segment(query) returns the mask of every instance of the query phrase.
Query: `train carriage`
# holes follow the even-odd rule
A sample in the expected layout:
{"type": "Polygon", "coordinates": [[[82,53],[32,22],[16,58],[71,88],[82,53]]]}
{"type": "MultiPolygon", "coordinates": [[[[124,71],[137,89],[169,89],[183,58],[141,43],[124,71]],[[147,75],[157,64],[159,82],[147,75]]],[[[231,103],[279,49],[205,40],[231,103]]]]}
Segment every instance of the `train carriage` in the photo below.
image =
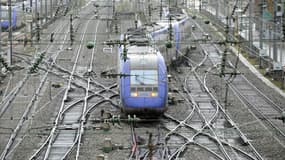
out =
{"type": "Polygon", "coordinates": [[[174,47],[170,51],[171,57],[173,57],[177,50],[181,49],[181,45],[183,40],[189,36],[185,34],[187,29],[190,29],[190,25],[188,21],[188,16],[184,11],[171,9],[167,12],[165,12],[165,18],[150,27],[146,26],[134,29],[129,29],[127,33],[121,36],[121,41],[125,41],[127,44],[119,46],[119,74],[124,75],[119,77],[120,91],[120,97],[122,109],[126,113],[133,113],[139,115],[153,115],[157,113],[160,114],[167,110],[167,104],[168,84],[166,63],[169,63],[169,59],[166,54],[163,56],[157,48],[165,48],[161,46],[169,39],[169,22],[167,17],[171,15],[173,19],[171,22],[171,26],[173,29],[173,39],[174,47]]]}
{"type": "MultiPolygon", "coordinates": [[[[121,104],[124,112],[129,113],[135,113],[133,114],[148,116],[156,114],[161,114],[166,110],[167,106],[167,94],[168,90],[167,73],[165,62],[163,57],[157,49],[151,45],[149,41],[146,42],[147,35],[139,35],[137,31],[136,33],[126,35],[128,39],[129,45],[125,47],[127,47],[127,52],[128,58],[126,60],[120,59],[120,64],[119,69],[120,74],[126,75],[128,76],[121,76],[119,80],[120,82],[120,90],[121,104]]],[[[119,49],[119,56],[123,56],[123,45],[119,49]]]]}

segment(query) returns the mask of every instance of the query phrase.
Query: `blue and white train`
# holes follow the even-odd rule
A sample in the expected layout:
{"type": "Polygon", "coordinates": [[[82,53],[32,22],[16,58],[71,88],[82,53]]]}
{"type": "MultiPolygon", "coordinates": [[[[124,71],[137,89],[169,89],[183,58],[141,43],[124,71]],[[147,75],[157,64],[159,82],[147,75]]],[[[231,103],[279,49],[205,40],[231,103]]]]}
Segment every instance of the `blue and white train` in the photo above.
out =
{"type": "MultiPolygon", "coordinates": [[[[26,16],[30,14],[31,16],[33,13],[33,19],[35,19],[36,4],[36,0],[28,0],[21,2],[13,3],[11,9],[11,26],[13,29],[18,28],[24,25],[27,17],[26,16]]],[[[53,8],[53,12],[55,12],[54,8],[55,9],[60,6],[65,6],[70,1],[66,0],[62,0],[60,1],[54,0],[46,2],[37,0],[37,12],[43,17],[45,13],[45,11],[47,11],[47,15],[45,16],[50,16],[51,7],[50,7],[52,3],[53,8]]],[[[8,28],[9,26],[9,17],[8,6],[3,4],[7,4],[7,1],[6,3],[2,2],[1,9],[1,26],[4,30],[8,28]]]]}
{"type": "Polygon", "coordinates": [[[165,62],[163,57],[159,51],[151,44],[151,40],[148,34],[147,34],[141,29],[136,29],[130,31],[125,35],[128,43],[129,44],[125,46],[121,45],[119,48],[119,56],[122,57],[124,53],[124,46],[127,51],[127,59],[119,58],[119,73],[122,75],[126,75],[119,78],[120,90],[120,94],[121,104],[122,108],[125,113],[141,115],[147,116],[155,114],[155,113],[160,114],[164,112],[167,108],[167,100],[168,88],[167,71],[165,62]]]}
{"type": "Polygon", "coordinates": [[[126,113],[133,113],[138,115],[140,114],[150,116],[156,113],[161,114],[167,110],[168,90],[167,68],[165,64],[170,62],[161,54],[158,48],[164,48],[159,44],[164,44],[168,40],[169,32],[169,26],[168,16],[172,17],[171,25],[173,29],[173,42],[175,47],[171,51],[172,57],[177,53],[174,51],[181,49],[181,42],[187,37],[186,30],[191,27],[188,21],[187,22],[188,16],[182,9],[169,9],[165,14],[164,20],[159,21],[155,24],[151,26],[143,26],[146,28],[131,29],[123,36],[121,36],[121,40],[125,39],[128,44],[126,45],[120,45],[119,52],[118,72],[122,75],[119,79],[120,89],[120,97],[122,109],[126,113]]]}
{"type": "MultiPolygon", "coordinates": [[[[0,6],[1,7],[0,11],[1,9],[1,26],[4,30],[5,29],[9,27],[9,17],[8,6],[0,6]]],[[[17,21],[17,18],[19,18],[17,15],[17,8],[18,7],[15,6],[11,7],[11,14],[12,12],[11,21],[12,19],[11,24],[12,28],[16,28],[16,26],[22,26],[21,21],[17,21]]]]}
{"type": "Polygon", "coordinates": [[[170,39],[169,37],[169,33],[170,25],[171,23],[172,33],[172,44],[173,48],[169,49],[168,48],[168,53],[163,54],[167,63],[169,64],[173,58],[173,57],[177,58],[177,51],[184,47],[188,45],[189,44],[185,44],[185,39],[191,36],[189,30],[191,29],[191,25],[187,18],[189,18],[185,10],[180,8],[166,8],[165,7],[163,16],[161,20],[159,20],[155,23],[150,26],[147,26],[147,30],[150,32],[152,37],[157,45],[160,49],[160,50],[164,50],[166,42],[170,39]]]}

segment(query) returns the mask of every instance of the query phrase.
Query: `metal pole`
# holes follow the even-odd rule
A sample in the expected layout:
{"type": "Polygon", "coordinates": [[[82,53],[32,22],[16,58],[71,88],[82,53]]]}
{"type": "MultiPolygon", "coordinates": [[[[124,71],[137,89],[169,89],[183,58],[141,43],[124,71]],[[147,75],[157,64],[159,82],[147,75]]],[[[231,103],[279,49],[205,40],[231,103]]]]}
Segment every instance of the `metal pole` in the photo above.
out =
{"type": "Polygon", "coordinates": [[[36,18],[37,18],[38,10],[38,0],[35,0],[35,13],[34,13],[36,18]]]}
{"type": "Polygon", "coordinates": [[[115,0],[113,0],[113,4],[112,8],[113,16],[115,16],[115,0]]]}
{"type": "Polygon", "coordinates": [[[261,52],[263,48],[263,14],[264,4],[264,0],[262,0],[260,3],[260,20],[261,18],[260,22],[259,35],[259,43],[260,41],[259,45],[260,49],[259,56],[259,68],[262,68],[262,59],[261,52]]]}
{"type": "Polygon", "coordinates": [[[259,35],[260,43],[259,46],[260,44],[260,49],[263,49],[263,14],[264,4],[264,0],[262,0],[260,6],[260,20],[261,18],[260,23],[260,34],[259,35]]]}
{"type": "Polygon", "coordinates": [[[220,1],[221,0],[219,0],[215,3],[217,4],[216,11],[216,17],[218,20],[219,16],[219,11],[220,3],[219,5],[220,1]]]}
{"type": "Polygon", "coordinates": [[[252,47],[253,43],[252,45],[253,38],[252,27],[252,15],[253,7],[252,0],[249,0],[249,36],[248,34],[249,38],[248,37],[249,41],[249,44],[250,52],[252,52],[252,47]]]}
{"type": "MultiPolygon", "coordinates": [[[[31,22],[30,25],[30,44],[32,48],[33,42],[32,41],[33,35],[32,31],[33,27],[33,22],[31,22]]],[[[31,15],[32,15],[34,11],[32,9],[33,5],[32,4],[32,0],[30,0],[30,9],[31,15]]],[[[33,20],[32,19],[32,21],[33,21],[33,20]]]]}
{"type": "MultiPolygon", "coordinates": [[[[272,42],[270,41],[269,44],[269,58],[272,59],[273,59],[272,52],[272,42]]],[[[272,40],[272,28],[273,27],[269,26],[269,31],[268,29],[269,33],[269,40],[271,40],[272,40]]],[[[269,63],[269,65],[270,65],[270,64],[269,63]]]]}
{"type": "Polygon", "coordinates": [[[282,44],[284,44],[280,47],[283,47],[283,49],[282,49],[280,54],[282,55],[280,55],[281,59],[282,73],[281,78],[281,82],[282,86],[281,84],[281,89],[284,89],[285,87],[284,70],[285,72],[284,68],[283,57],[283,51],[282,53],[283,50],[285,45],[284,42],[285,44],[284,40],[282,44]]]}
{"type": "MultiPolygon", "coordinates": [[[[284,74],[285,70],[285,65],[283,59],[284,61],[284,57],[285,51],[284,52],[285,49],[285,9],[283,8],[282,23],[282,28],[283,36],[282,43],[283,41],[282,45],[282,49],[281,49],[283,52],[281,53],[282,57],[281,55],[282,59],[281,57],[282,72],[282,89],[284,89],[285,87],[285,76],[284,78],[285,74],[284,76],[285,72],[284,74]]],[[[283,7],[285,7],[285,1],[283,1],[283,7]]]]}
{"type": "MultiPolygon", "coordinates": [[[[2,45],[2,41],[1,40],[2,40],[1,36],[2,32],[2,27],[0,26],[0,56],[3,56],[1,55],[2,49],[1,50],[2,45]]],[[[2,9],[1,11],[2,8],[0,4],[0,19],[2,19],[2,9]]],[[[0,22],[1,24],[1,20],[0,22]]]]}
{"type": "Polygon", "coordinates": [[[52,8],[53,8],[52,4],[53,6],[52,0],[50,0],[50,19],[52,19],[53,15],[52,8]]]}
{"type": "Polygon", "coordinates": [[[42,5],[43,0],[40,0],[40,22],[42,26],[43,18],[42,20],[43,15],[42,17],[43,13],[43,3],[42,5]]]}
{"type": "Polygon", "coordinates": [[[276,37],[277,31],[277,22],[278,22],[276,14],[277,9],[277,5],[273,0],[274,5],[273,3],[274,7],[274,22],[273,26],[274,25],[273,40],[273,60],[276,62],[278,62],[277,49],[277,35],[276,37]]]}
{"type": "Polygon", "coordinates": [[[8,63],[8,66],[11,66],[12,64],[12,46],[13,48],[12,41],[12,15],[11,4],[11,0],[8,0],[8,4],[9,20],[9,33],[8,37],[9,41],[9,48],[7,57],[8,61],[7,59],[8,63]]]}
{"type": "Polygon", "coordinates": [[[162,9],[163,11],[162,4],[162,0],[160,0],[160,21],[162,17],[162,9]]]}
{"type": "Polygon", "coordinates": [[[45,0],[45,23],[47,23],[47,11],[48,13],[47,8],[47,0],[45,0]]]}

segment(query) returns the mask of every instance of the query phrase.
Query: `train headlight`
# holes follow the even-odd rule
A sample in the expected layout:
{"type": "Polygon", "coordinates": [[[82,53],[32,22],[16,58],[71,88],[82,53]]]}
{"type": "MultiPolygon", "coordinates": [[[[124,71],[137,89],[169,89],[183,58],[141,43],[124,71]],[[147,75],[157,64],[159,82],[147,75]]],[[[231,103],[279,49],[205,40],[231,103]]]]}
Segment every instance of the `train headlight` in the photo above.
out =
{"type": "Polygon", "coordinates": [[[151,97],[156,97],[158,95],[157,92],[151,92],[151,97]]]}
{"type": "Polygon", "coordinates": [[[138,96],[138,92],[131,92],[131,96],[133,97],[137,97],[138,96]]]}

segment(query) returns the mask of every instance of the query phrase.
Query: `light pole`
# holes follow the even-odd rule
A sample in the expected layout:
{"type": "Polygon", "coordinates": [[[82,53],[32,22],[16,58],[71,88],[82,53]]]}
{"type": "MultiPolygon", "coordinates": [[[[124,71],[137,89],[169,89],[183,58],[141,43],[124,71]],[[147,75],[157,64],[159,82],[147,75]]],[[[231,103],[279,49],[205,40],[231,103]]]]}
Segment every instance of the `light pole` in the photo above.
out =
{"type": "Polygon", "coordinates": [[[47,0],[45,0],[45,23],[47,23],[47,11],[48,13],[47,8],[47,0]]]}
{"type": "Polygon", "coordinates": [[[278,62],[277,49],[277,35],[276,37],[277,29],[277,21],[278,23],[276,12],[277,14],[276,10],[277,12],[277,5],[273,0],[274,9],[274,13],[273,18],[274,22],[273,26],[274,24],[273,28],[274,26],[273,37],[273,60],[276,62],[278,62]]]}
{"type": "MultiPolygon", "coordinates": [[[[284,61],[284,57],[285,51],[284,52],[285,48],[285,9],[283,8],[282,23],[282,28],[283,36],[282,41],[283,43],[281,44],[284,44],[280,47],[282,47],[281,55],[282,59],[281,57],[282,72],[282,87],[280,88],[284,89],[285,87],[285,78],[284,76],[285,72],[284,74],[285,70],[285,65],[283,59],[284,61]]],[[[285,1],[283,1],[283,7],[285,7],[285,1]]]]}
{"type": "MultiPolygon", "coordinates": [[[[30,44],[32,48],[33,42],[32,41],[33,35],[32,31],[33,25],[33,17],[32,20],[30,24],[30,44]]],[[[32,0],[30,0],[30,12],[32,16],[33,13],[32,6],[33,8],[32,4],[32,0]]]]}
{"type": "Polygon", "coordinates": [[[262,0],[260,3],[260,22],[259,37],[259,43],[260,41],[259,45],[260,49],[259,54],[259,67],[261,70],[262,66],[262,56],[264,56],[260,53],[263,52],[263,11],[265,6],[264,2],[265,4],[264,0],[262,0]]]}
{"type": "MultiPolygon", "coordinates": [[[[2,27],[0,27],[0,56],[3,56],[1,55],[2,49],[1,51],[2,43],[1,39],[2,41],[1,37],[2,31],[2,27]]],[[[2,8],[0,4],[0,19],[2,19],[2,8]]],[[[0,22],[1,24],[1,20],[0,22]]]]}
{"type": "Polygon", "coordinates": [[[52,0],[50,0],[50,19],[52,19],[53,15],[52,8],[53,8],[52,4],[53,6],[52,0]]]}
{"type": "Polygon", "coordinates": [[[9,20],[9,32],[8,36],[9,42],[9,48],[7,57],[8,59],[8,66],[11,66],[12,64],[12,46],[13,48],[12,41],[12,15],[11,6],[12,8],[11,4],[11,0],[8,0],[8,4],[9,20]]]}
{"type": "Polygon", "coordinates": [[[248,37],[249,41],[249,51],[250,49],[249,53],[252,52],[252,47],[253,43],[252,45],[253,38],[252,27],[252,21],[253,23],[252,18],[253,14],[252,16],[253,8],[252,0],[249,0],[249,33],[248,37]]]}

